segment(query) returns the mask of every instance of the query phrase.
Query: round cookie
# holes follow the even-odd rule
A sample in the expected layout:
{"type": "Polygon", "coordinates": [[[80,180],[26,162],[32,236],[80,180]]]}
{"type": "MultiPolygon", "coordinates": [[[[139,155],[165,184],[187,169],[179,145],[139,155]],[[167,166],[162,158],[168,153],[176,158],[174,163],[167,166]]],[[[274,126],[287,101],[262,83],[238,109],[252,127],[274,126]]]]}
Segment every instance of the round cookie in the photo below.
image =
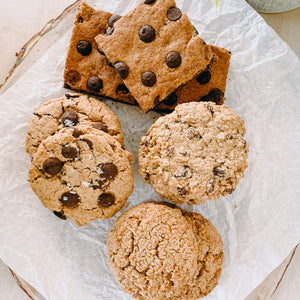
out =
{"type": "Polygon", "coordinates": [[[71,127],[79,125],[85,125],[94,126],[95,128],[106,132],[113,136],[122,146],[123,144],[123,135],[120,122],[115,114],[103,103],[86,95],[76,94],[66,94],[66,97],[51,100],[43,104],[34,110],[34,115],[29,122],[26,140],[26,150],[32,158],[42,140],[58,131],[60,129],[66,127],[71,127]]]}
{"type": "Polygon", "coordinates": [[[192,281],[198,271],[197,259],[198,253],[197,241],[191,226],[183,216],[180,209],[175,209],[162,205],[151,203],[145,203],[134,207],[125,212],[116,220],[115,225],[108,234],[107,247],[107,252],[109,265],[114,276],[125,292],[132,294],[133,298],[140,299],[175,299],[181,295],[186,284],[192,281]]]}
{"type": "Polygon", "coordinates": [[[110,218],[121,209],[132,192],[134,187],[134,179],[131,167],[131,154],[122,148],[120,144],[113,137],[106,133],[90,127],[81,125],[74,128],[64,128],[54,135],[49,137],[42,141],[33,159],[31,167],[29,171],[29,181],[33,190],[47,208],[54,212],[55,215],[63,219],[67,218],[71,218],[80,226],[84,225],[93,220],[110,218]]]}
{"type": "Polygon", "coordinates": [[[144,181],[153,184],[155,191],[162,196],[178,203],[201,204],[207,200],[216,199],[234,191],[239,181],[244,175],[244,171],[247,167],[248,145],[244,139],[245,129],[243,120],[232,110],[225,105],[220,106],[210,102],[191,102],[177,106],[174,112],[158,119],[148,131],[146,136],[142,137],[139,152],[140,173],[144,181]]]}

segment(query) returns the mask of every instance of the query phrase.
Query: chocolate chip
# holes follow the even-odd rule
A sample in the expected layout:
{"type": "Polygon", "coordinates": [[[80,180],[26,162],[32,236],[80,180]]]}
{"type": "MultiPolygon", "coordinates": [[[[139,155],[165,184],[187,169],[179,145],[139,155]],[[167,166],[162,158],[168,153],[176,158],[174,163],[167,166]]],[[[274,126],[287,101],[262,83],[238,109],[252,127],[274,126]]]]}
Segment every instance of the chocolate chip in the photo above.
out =
{"type": "Polygon", "coordinates": [[[63,220],[66,220],[67,219],[65,215],[64,216],[63,212],[53,211],[54,214],[59,218],[63,220]]]}
{"type": "Polygon", "coordinates": [[[72,207],[76,206],[79,202],[80,199],[76,192],[70,191],[72,192],[65,192],[62,196],[60,200],[63,204],[63,205],[68,207],[72,207]]]}
{"type": "Polygon", "coordinates": [[[114,27],[114,23],[118,21],[121,17],[120,15],[114,14],[109,18],[108,23],[108,24],[110,27],[114,27]]]}
{"type": "Polygon", "coordinates": [[[224,95],[224,94],[220,89],[216,88],[212,89],[209,93],[209,96],[213,98],[215,103],[218,104],[220,104],[224,95]]]}
{"type": "Polygon", "coordinates": [[[177,189],[180,196],[183,196],[187,194],[188,192],[188,190],[184,187],[178,187],[177,189]]]}
{"type": "Polygon", "coordinates": [[[69,158],[73,159],[77,157],[78,153],[78,152],[77,148],[73,147],[69,145],[64,145],[66,146],[63,146],[62,150],[62,154],[65,158],[69,158]]]}
{"type": "Polygon", "coordinates": [[[97,180],[95,181],[99,184],[97,185],[94,184],[92,185],[93,189],[102,189],[104,186],[106,181],[104,180],[105,181],[97,180]]]}
{"type": "Polygon", "coordinates": [[[79,72],[75,70],[71,70],[69,71],[68,72],[66,77],[66,81],[72,84],[74,84],[79,81],[81,80],[81,76],[79,72]]]}
{"type": "Polygon", "coordinates": [[[156,82],[156,75],[151,71],[147,71],[142,74],[142,78],[141,79],[143,84],[148,87],[152,87],[156,82]]]}
{"type": "Polygon", "coordinates": [[[226,173],[223,167],[221,166],[217,166],[213,168],[213,173],[214,175],[219,177],[224,178],[226,173]]]}
{"type": "Polygon", "coordinates": [[[92,49],[91,43],[90,42],[85,40],[82,40],[77,43],[77,51],[81,54],[85,56],[89,55],[91,53],[92,49]]]}
{"type": "Polygon", "coordinates": [[[177,96],[176,92],[171,93],[164,101],[161,102],[168,106],[174,106],[172,105],[176,104],[177,100],[177,96]]]}
{"type": "Polygon", "coordinates": [[[116,69],[118,73],[121,77],[122,79],[126,79],[129,73],[129,67],[123,62],[119,61],[114,64],[114,66],[116,69]]]}
{"type": "Polygon", "coordinates": [[[107,133],[108,132],[108,128],[104,123],[100,122],[96,122],[92,127],[101,131],[103,131],[107,133]]]}
{"type": "Polygon", "coordinates": [[[155,2],[157,0],[144,0],[144,3],[147,4],[151,4],[155,2]]]}
{"type": "Polygon", "coordinates": [[[107,179],[111,179],[116,178],[114,177],[118,174],[118,170],[116,166],[112,163],[107,163],[101,166],[101,168],[102,172],[104,172],[100,175],[104,177],[107,179]]]}
{"type": "Polygon", "coordinates": [[[63,164],[59,159],[55,158],[50,158],[43,162],[43,168],[45,172],[51,175],[55,175],[59,173],[60,173],[63,164]]]}
{"type": "Polygon", "coordinates": [[[214,100],[211,96],[207,95],[206,95],[202,97],[201,97],[199,101],[202,102],[211,102],[209,101],[214,102],[214,100]]]}
{"type": "Polygon", "coordinates": [[[64,126],[69,127],[71,127],[77,124],[75,123],[78,123],[78,116],[76,112],[72,110],[69,110],[64,113],[61,118],[61,122],[64,126]]]}
{"type": "Polygon", "coordinates": [[[147,182],[150,178],[150,174],[148,173],[146,173],[145,179],[147,182]]]}
{"type": "Polygon", "coordinates": [[[86,85],[88,89],[93,91],[98,92],[102,89],[103,85],[103,84],[102,80],[98,77],[97,76],[93,76],[89,78],[86,85]]]}
{"type": "Polygon", "coordinates": [[[83,23],[83,18],[80,16],[78,19],[78,23],[83,23]]]}
{"type": "Polygon", "coordinates": [[[171,7],[171,9],[170,7],[167,13],[167,18],[171,21],[176,21],[181,18],[182,14],[179,8],[175,7],[171,7]]]}
{"type": "Polygon", "coordinates": [[[77,138],[81,135],[83,134],[80,130],[76,129],[74,129],[72,135],[73,137],[77,138]]]}
{"type": "Polygon", "coordinates": [[[172,68],[176,68],[180,66],[181,62],[181,56],[178,52],[174,51],[173,51],[169,53],[168,54],[166,57],[165,61],[168,66],[168,67],[172,68]]]}
{"type": "Polygon", "coordinates": [[[116,90],[116,94],[120,94],[118,93],[124,94],[124,95],[129,93],[129,91],[127,87],[126,88],[125,84],[122,84],[118,85],[118,86],[116,90]]]}
{"type": "Polygon", "coordinates": [[[108,28],[105,35],[108,36],[112,35],[112,34],[114,31],[115,30],[111,27],[109,28],[108,28]]]}
{"type": "Polygon", "coordinates": [[[103,207],[109,207],[113,205],[115,200],[115,198],[112,194],[108,193],[104,193],[99,196],[98,201],[99,205],[103,207]]]}
{"type": "Polygon", "coordinates": [[[79,140],[87,143],[91,151],[92,149],[93,151],[93,144],[90,140],[83,138],[85,139],[81,139],[79,140]]]}
{"type": "Polygon", "coordinates": [[[151,42],[155,39],[156,33],[155,29],[150,25],[145,25],[141,27],[139,31],[139,36],[142,41],[146,43],[150,43],[151,42]]]}
{"type": "Polygon", "coordinates": [[[211,75],[210,71],[206,70],[204,71],[198,75],[196,79],[199,82],[197,83],[203,84],[207,84],[211,79],[211,75]]]}

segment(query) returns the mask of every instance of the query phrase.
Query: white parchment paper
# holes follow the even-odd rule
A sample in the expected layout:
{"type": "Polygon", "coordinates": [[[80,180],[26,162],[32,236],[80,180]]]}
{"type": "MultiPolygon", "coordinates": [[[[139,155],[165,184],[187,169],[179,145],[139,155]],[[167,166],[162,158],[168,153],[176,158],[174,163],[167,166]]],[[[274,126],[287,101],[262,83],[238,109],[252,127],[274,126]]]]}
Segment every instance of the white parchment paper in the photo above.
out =
{"type": "MultiPolygon", "coordinates": [[[[210,201],[201,206],[182,205],[183,208],[201,213],[215,225],[224,240],[225,261],[220,283],[206,299],[244,299],[274,268],[278,266],[300,240],[300,191],[299,172],[300,126],[299,122],[300,78],[300,64],[298,59],[286,44],[268,27],[260,16],[242,0],[223,0],[220,6],[216,7],[213,1],[178,0],[177,4],[191,19],[206,42],[232,50],[231,64],[227,83],[226,104],[235,110],[245,121],[247,131],[246,138],[250,146],[249,165],[244,178],[234,193],[215,201],[210,201]]],[[[119,117],[124,131],[126,148],[133,153],[133,165],[135,177],[135,189],[128,201],[128,206],[109,220],[97,220],[80,229],[72,220],[62,221],[44,207],[32,191],[28,182],[29,157],[25,152],[25,140],[27,124],[35,107],[52,98],[63,96],[66,91],[62,88],[64,63],[71,32],[71,24],[61,39],[19,79],[17,83],[0,97],[0,215],[0,257],[19,275],[31,284],[48,299],[132,299],[129,295],[123,293],[111,275],[106,260],[106,237],[116,218],[128,208],[151,199],[160,199],[151,186],[142,181],[138,173],[137,153],[140,138],[160,115],[153,112],[145,114],[138,108],[110,101],[105,101],[119,117]]],[[[121,14],[135,6],[138,1],[126,0],[101,0],[88,3],[96,3],[98,8],[121,14]]]]}

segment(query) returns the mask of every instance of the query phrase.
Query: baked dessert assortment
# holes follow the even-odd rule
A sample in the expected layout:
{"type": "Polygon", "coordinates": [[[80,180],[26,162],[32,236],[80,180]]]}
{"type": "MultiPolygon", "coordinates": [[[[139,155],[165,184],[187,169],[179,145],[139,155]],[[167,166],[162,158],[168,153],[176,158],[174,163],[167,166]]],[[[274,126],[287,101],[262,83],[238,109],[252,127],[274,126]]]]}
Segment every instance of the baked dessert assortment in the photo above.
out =
{"type": "Polygon", "coordinates": [[[145,203],[134,207],[125,212],[117,219],[114,226],[108,234],[107,245],[108,262],[114,276],[124,291],[131,294],[136,299],[197,299],[206,295],[217,285],[221,272],[223,261],[223,244],[220,236],[214,226],[200,214],[186,212],[178,208],[173,208],[157,203],[145,203]]]}
{"type": "MultiPolygon", "coordinates": [[[[144,0],[123,17],[92,8],[82,1],[75,19],[64,71],[64,87],[86,93],[69,93],[61,98],[51,100],[36,108],[28,126],[26,149],[32,159],[29,174],[30,185],[45,207],[52,211],[55,216],[63,220],[70,218],[82,227],[93,220],[111,218],[123,207],[134,188],[134,178],[131,166],[131,155],[123,146],[123,133],[118,117],[103,103],[87,94],[93,94],[128,104],[138,105],[146,112],[150,110],[170,112],[156,121],[141,140],[139,154],[140,175],[147,183],[152,184],[158,194],[176,203],[199,204],[232,193],[243,176],[247,167],[248,145],[244,138],[245,128],[243,120],[231,109],[223,104],[231,52],[225,49],[208,45],[202,39],[186,15],[181,12],[174,0],[144,0]]],[[[172,204],[155,202],[139,204],[123,213],[117,220],[108,235],[107,244],[108,263],[115,278],[123,290],[137,299],[198,299],[210,293],[218,283],[224,258],[222,239],[213,225],[200,214],[185,211],[172,204]]]]}

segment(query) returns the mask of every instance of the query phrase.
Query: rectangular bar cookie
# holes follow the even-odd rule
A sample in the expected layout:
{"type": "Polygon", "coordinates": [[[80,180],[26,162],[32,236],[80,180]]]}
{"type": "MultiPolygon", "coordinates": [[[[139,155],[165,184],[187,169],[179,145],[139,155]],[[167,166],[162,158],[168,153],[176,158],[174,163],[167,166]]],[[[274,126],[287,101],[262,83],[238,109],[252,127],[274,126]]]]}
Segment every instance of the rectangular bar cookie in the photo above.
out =
{"type": "Polygon", "coordinates": [[[95,38],[99,48],[103,51],[108,59],[115,67],[129,90],[144,111],[150,110],[157,104],[165,99],[176,89],[192,79],[206,69],[213,57],[211,49],[200,37],[186,15],[181,13],[174,0],[146,0],[139,4],[131,11],[115,22],[113,26],[107,30],[106,35],[100,34],[95,38]]]}
{"type": "Polygon", "coordinates": [[[214,54],[214,58],[209,68],[190,81],[173,93],[165,100],[157,105],[153,110],[158,112],[165,111],[167,112],[175,109],[176,105],[183,103],[194,101],[212,101],[218,104],[223,104],[226,85],[227,76],[230,63],[231,54],[228,50],[214,46],[210,46],[214,54]]]}
{"type": "Polygon", "coordinates": [[[136,101],[129,92],[127,88],[113,66],[109,66],[106,58],[103,53],[99,52],[94,37],[101,33],[105,33],[109,26],[108,24],[111,20],[112,14],[101,10],[95,10],[84,2],[79,5],[78,12],[75,19],[64,71],[64,87],[71,89],[95,94],[123,102],[136,105],[136,101]]]}

